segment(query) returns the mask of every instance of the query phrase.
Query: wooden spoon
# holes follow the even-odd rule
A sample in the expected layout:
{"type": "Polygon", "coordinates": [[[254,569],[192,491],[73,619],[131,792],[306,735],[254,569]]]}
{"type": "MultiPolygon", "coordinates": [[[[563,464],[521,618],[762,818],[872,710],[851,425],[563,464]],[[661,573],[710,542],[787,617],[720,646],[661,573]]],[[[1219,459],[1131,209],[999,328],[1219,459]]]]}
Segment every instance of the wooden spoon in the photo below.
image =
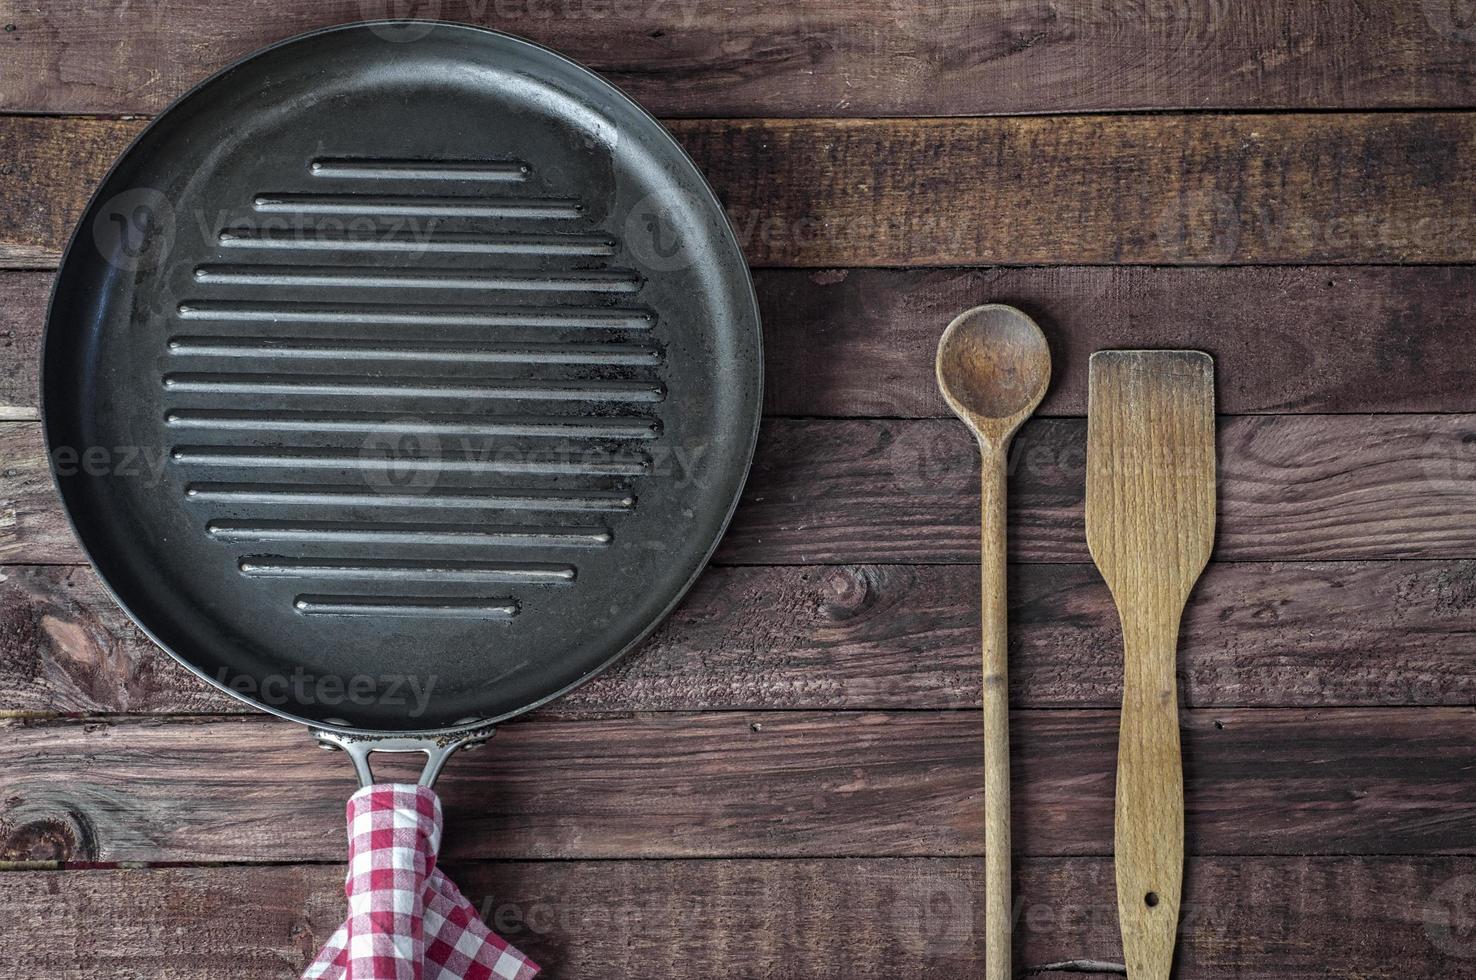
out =
{"type": "Polygon", "coordinates": [[[1208,355],[1191,351],[1101,351],[1090,360],[1085,518],[1089,549],[1115,600],[1124,635],[1125,677],[1119,737],[1114,847],[1120,925],[1129,978],[1136,980],[1168,980],[1171,971],[1182,888],[1184,810],[1175,664],[1180,619],[1187,600],[1210,555],[1214,537],[1216,498],[1213,363],[1208,355]]]}
{"type": "Polygon", "coordinates": [[[981,538],[983,705],[985,764],[985,980],[1011,980],[1011,866],[1007,656],[1006,547],[1006,497],[1008,448],[1015,431],[1041,402],[1050,380],[1050,352],[1040,328],[1023,312],[1005,305],[986,305],[969,310],[952,321],[940,340],[936,360],[937,383],[946,402],[975,434],[981,454],[981,538]]]}

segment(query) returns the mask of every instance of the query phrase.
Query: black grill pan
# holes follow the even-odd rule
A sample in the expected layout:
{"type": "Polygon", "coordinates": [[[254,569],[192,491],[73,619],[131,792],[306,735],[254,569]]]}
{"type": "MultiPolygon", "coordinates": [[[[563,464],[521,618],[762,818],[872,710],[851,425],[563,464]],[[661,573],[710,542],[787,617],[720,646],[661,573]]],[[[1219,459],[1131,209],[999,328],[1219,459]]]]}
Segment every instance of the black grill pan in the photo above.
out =
{"type": "Polygon", "coordinates": [[[758,312],[746,266],[718,202],[690,160],[656,121],[596,75],[549,51],[507,35],[459,25],[378,23],[323,30],[263,50],[201,84],[154,121],[112,169],[86,211],[61,266],[48,318],[42,369],[44,427],[59,491],[80,541],[115,598],[162,647],[205,680],[346,745],[363,736],[399,736],[375,748],[451,746],[582,683],[640,641],[679,599],[710,556],[736,503],[752,454],[761,403],[758,312]]]}

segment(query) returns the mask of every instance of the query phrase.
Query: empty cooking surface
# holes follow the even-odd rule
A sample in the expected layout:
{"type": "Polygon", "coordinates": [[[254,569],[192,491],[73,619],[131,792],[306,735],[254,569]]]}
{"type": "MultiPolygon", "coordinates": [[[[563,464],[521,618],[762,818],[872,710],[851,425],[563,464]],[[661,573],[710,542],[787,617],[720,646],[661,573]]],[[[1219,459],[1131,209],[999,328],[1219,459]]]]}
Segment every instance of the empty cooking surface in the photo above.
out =
{"type": "Polygon", "coordinates": [[[219,684],[299,669],[349,676],[411,667],[437,679],[431,718],[412,721],[372,707],[311,715],[313,722],[407,728],[468,724],[521,710],[589,676],[646,632],[696,575],[731,512],[751,451],[758,410],[757,316],[744,265],[714,199],[690,164],[656,123],[584,71],[519,41],[452,27],[407,57],[346,29],[269,51],[234,74],[271,73],[277,98],[268,106],[241,101],[241,80],[206,86],[153,127],[100,192],[96,209],[145,187],[159,190],[138,205],[160,255],[117,277],[120,257],[80,248],[61,274],[79,283],[54,313],[48,350],[48,434],[55,445],[143,446],[155,464],[139,479],[84,473],[62,487],[82,539],[124,604],[159,640],[219,684]]]}

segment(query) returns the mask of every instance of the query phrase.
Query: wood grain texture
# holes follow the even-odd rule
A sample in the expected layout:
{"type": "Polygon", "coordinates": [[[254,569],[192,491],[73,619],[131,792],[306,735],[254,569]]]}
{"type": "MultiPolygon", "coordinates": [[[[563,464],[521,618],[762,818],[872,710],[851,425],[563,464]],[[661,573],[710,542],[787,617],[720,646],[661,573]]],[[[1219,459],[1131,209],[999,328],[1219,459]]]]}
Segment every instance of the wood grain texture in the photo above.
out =
{"type": "Polygon", "coordinates": [[[0,272],[0,421],[39,418],[39,399],[38,382],[41,339],[52,275],[48,272],[0,272]]]}
{"type": "MultiPolygon", "coordinates": [[[[636,715],[591,719],[533,718],[504,726],[489,746],[455,759],[436,787],[446,807],[447,859],[978,855],[983,837],[978,712],[853,713],[828,711],[636,715]]],[[[8,722],[0,742],[0,860],[334,862],[343,856],[343,801],[354,787],[349,760],[319,750],[298,725],[257,718],[8,722]]],[[[1184,712],[1186,847],[1190,854],[1476,854],[1476,785],[1468,778],[1471,708],[1380,709],[1210,709],[1184,712]]],[[[1014,711],[1012,822],[1017,856],[1111,854],[1115,711],[1014,711]]]]}
{"type": "MultiPolygon", "coordinates": [[[[1317,114],[1313,115],[1228,115],[1070,116],[944,120],[674,120],[670,126],[720,195],[749,262],[762,266],[909,266],[954,265],[1460,263],[1476,262],[1476,173],[1462,163],[1476,153],[1476,115],[1462,113],[1317,114]]],[[[90,192],[142,121],[0,116],[0,153],[13,189],[0,213],[0,265],[31,267],[54,261],[90,192]]]]}
{"type": "Polygon", "coordinates": [[[1423,262],[1468,262],[1473,252],[1476,175],[1458,164],[1476,150],[1476,117],[1460,114],[1328,115],[1307,116],[1097,116],[821,124],[805,121],[758,121],[740,124],[680,123],[673,129],[720,192],[750,261],[760,265],[1157,264],[1423,262]]]}
{"type": "MultiPolygon", "coordinates": [[[[883,980],[895,976],[899,957],[930,978],[962,980],[979,976],[982,950],[976,923],[982,876],[978,861],[967,858],[708,862],[482,863],[454,865],[448,870],[491,923],[557,976],[759,980],[883,980]]],[[[0,917],[29,924],[0,948],[0,965],[13,980],[91,980],[96,977],[271,978],[293,977],[343,916],[341,866],[10,872],[0,893],[0,917]]],[[[1470,858],[1241,858],[1190,858],[1179,968],[1184,977],[1229,976],[1249,980],[1335,975],[1373,980],[1441,980],[1464,973],[1472,947],[1459,902],[1470,897],[1476,865],[1470,858]]],[[[1101,858],[1021,860],[1022,901],[1015,935],[1022,969],[1082,957],[1120,962],[1111,895],[1111,865],[1101,858]]]]}
{"type": "MultiPolygon", "coordinates": [[[[976,911],[982,880],[979,862],[965,858],[706,862],[482,863],[453,865],[450,872],[491,923],[557,976],[759,980],[884,980],[895,975],[899,956],[928,977],[950,980],[978,977],[982,958],[976,911]]],[[[343,915],[342,872],[338,866],[11,872],[0,895],[0,916],[25,924],[0,951],[0,965],[13,980],[91,980],[96,977],[278,978],[294,976],[343,915]]],[[[1461,927],[1460,901],[1470,896],[1476,863],[1464,856],[1409,859],[1303,858],[1191,858],[1179,964],[1182,976],[1231,976],[1246,980],[1335,975],[1376,980],[1442,980],[1464,972],[1473,943],[1461,927]]],[[[1015,933],[1022,969],[1081,957],[1120,962],[1111,898],[1111,868],[1103,858],[1022,860],[1022,903],[1015,933]]]]}
{"type": "MultiPolygon", "coordinates": [[[[1242,416],[1222,419],[1219,437],[1220,478],[1218,560],[1468,559],[1476,556],[1476,424],[1471,415],[1242,416]]],[[[766,421],[741,505],[716,557],[721,564],[974,562],[977,550],[977,454],[968,431],[955,420],[778,420],[766,421]]],[[[1083,528],[1085,420],[1049,419],[1028,421],[1014,441],[1011,457],[1011,556],[1018,561],[1078,562],[1087,560],[1083,528]]],[[[84,560],[58,507],[36,422],[0,423],[0,562],[73,565],[84,560]]],[[[141,473],[164,457],[160,446],[134,454],[126,447],[108,447],[95,461],[100,469],[132,467],[141,473]]]]}
{"type": "Polygon", "coordinates": [[[777,415],[919,417],[944,415],[947,409],[930,383],[931,351],[942,328],[957,311],[985,301],[1017,305],[1041,324],[1053,349],[1053,381],[1039,412],[1046,415],[1085,415],[1087,359],[1094,350],[1131,347],[1203,349],[1216,359],[1220,408],[1224,413],[1476,411],[1476,387],[1470,384],[1468,340],[1476,331],[1476,268],[1374,267],[1334,268],[1221,267],[1217,268],[1098,268],[1057,269],[829,270],[759,270],[755,276],[765,324],[766,411],[777,415]]]}
{"type": "Polygon", "coordinates": [[[1125,675],[1119,733],[1114,834],[1114,858],[1122,939],[1129,975],[1144,980],[1168,980],[1172,968],[1181,897],[1184,854],[1184,798],[1177,695],[1177,643],[1183,609],[1210,556],[1214,539],[1216,500],[1214,364],[1202,351],[1101,351],[1091,356],[1086,497],[1086,534],[1093,560],[1111,591],[1122,622],[1125,675]]]}
{"type": "Polygon", "coordinates": [[[144,125],[140,120],[54,120],[37,117],[0,117],[0,176],[5,180],[6,196],[0,218],[0,265],[29,268],[53,266],[86,203],[115,158],[144,125]]]}
{"type": "MultiPolygon", "coordinates": [[[[968,436],[944,415],[928,376],[931,346],[952,312],[987,300],[1018,304],[1047,327],[1060,368],[1045,414],[1084,413],[1086,353],[1105,346],[1195,347],[1217,357],[1225,412],[1476,413],[1469,346],[1476,319],[1476,113],[1213,115],[1207,110],[1476,108],[1476,39],[1465,0],[1143,4],[834,0],[798,5],[453,0],[107,4],[52,0],[0,11],[0,113],[148,113],[229,59],[296,31],[385,12],[471,20],[534,37],[593,64],[668,118],[718,189],[753,263],[765,319],[771,417],[757,472],[721,561],[643,651],[550,711],[507,726],[488,748],[454,761],[444,784],[453,876],[557,976],[881,980],[899,972],[977,980],[983,960],[978,723],[978,703],[974,482],[968,436]],[[1163,109],[1197,114],[852,121],[804,118],[1163,109]]],[[[1185,714],[1189,857],[1177,973],[1207,980],[1322,976],[1432,980],[1470,973],[1476,798],[1469,779],[1476,622],[1476,414],[1227,419],[1223,557],[1280,561],[1212,564],[1187,611],[1178,678],[1185,714]]],[[[342,799],[352,787],[346,759],[314,750],[299,729],[253,716],[180,718],[167,712],[239,712],[155,650],[108,600],[79,560],[47,481],[34,424],[0,425],[0,559],[44,564],[0,566],[0,712],[150,712],[160,716],[0,723],[0,859],[72,862],[67,872],[0,871],[0,974],[19,978],[293,976],[342,915],[342,799]],[[272,861],[259,866],[92,871],[88,861],[272,861]]],[[[1120,961],[1110,854],[1120,643],[1107,591],[1086,564],[1026,564],[1010,568],[1020,920],[1013,937],[1021,968],[1081,957],[1120,961]]],[[[0,116],[0,268],[51,268],[89,193],[141,120],[0,116]]],[[[1069,418],[1028,428],[1014,459],[1016,560],[1081,563],[1084,423],[1069,418]]],[[[0,272],[0,422],[35,419],[35,361],[49,272],[0,272]]]]}
{"type": "MultiPolygon", "coordinates": [[[[1204,268],[1079,267],[1066,269],[824,270],[758,269],[754,276],[764,323],[766,412],[776,416],[938,417],[948,413],[932,382],[931,353],[941,329],[959,309],[996,299],[1025,309],[1044,325],[1053,348],[1054,376],[1041,415],[1084,415],[1087,358],[1093,350],[1136,346],[1203,349],[1216,358],[1221,410],[1227,413],[1476,412],[1476,387],[1470,383],[1469,338],[1476,333],[1476,267],[1204,268]]],[[[52,275],[39,271],[0,271],[0,418],[35,418],[40,337],[52,275]]]]}
{"type": "Polygon", "coordinates": [[[1333,0],[1311,5],[1279,0],[1253,5],[1182,0],[1150,5],[1083,3],[1048,6],[1019,0],[963,5],[937,0],[830,0],[780,8],[749,0],[714,7],[692,2],[627,3],[442,0],[413,4],[250,0],[219,10],[180,0],[99,7],[84,0],[54,0],[4,14],[15,28],[0,39],[13,69],[0,76],[0,106],[8,110],[103,113],[156,111],[203,76],[261,46],[306,30],[380,16],[434,17],[468,22],[529,37],[593,66],[655,111],[672,115],[922,115],[1172,108],[1469,106],[1476,77],[1471,65],[1472,26],[1461,3],[1333,0]]]}
{"type": "MultiPolygon", "coordinates": [[[[862,565],[825,567],[721,567],[709,569],[673,616],[637,653],[554,706],[559,712],[793,709],[938,709],[979,707],[977,571],[973,566],[862,565]]],[[[1186,706],[1287,706],[1468,705],[1476,701],[1476,562],[1211,564],[1186,612],[1178,668],[1181,699],[1186,706]]],[[[85,566],[9,566],[0,570],[0,711],[186,713],[250,710],[186,673],[134,628],[85,566]]],[[[1017,565],[1010,568],[1011,698],[1016,707],[1117,707],[1121,697],[1120,638],[1115,610],[1097,572],[1090,565],[1017,565]]]]}
{"type": "MultiPolygon", "coordinates": [[[[1373,558],[1452,558],[1476,555],[1471,416],[1281,416],[1224,418],[1219,429],[1220,488],[1219,535],[1215,555],[1219,560],[1313,560],[1373,558]]],[[[718,554],[719,561],[742,563],[860,561],[970,562],[977,541],[971,505],[975,473],[969,437],[961,425],[944,421],[774,421],[765,426],[744,502],[718,554]]],[[[1087,559],[1083,533],[1084,421],[1035,419],[1023,427],[1012,449],[1010,546],[1018,561],[1079,561],[1087,559]]]]}

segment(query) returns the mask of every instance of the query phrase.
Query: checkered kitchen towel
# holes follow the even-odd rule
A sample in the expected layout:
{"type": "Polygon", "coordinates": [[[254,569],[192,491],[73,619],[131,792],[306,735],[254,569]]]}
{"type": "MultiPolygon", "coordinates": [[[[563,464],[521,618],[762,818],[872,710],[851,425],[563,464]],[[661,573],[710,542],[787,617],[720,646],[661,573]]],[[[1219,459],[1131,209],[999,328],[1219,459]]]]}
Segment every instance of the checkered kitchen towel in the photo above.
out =
{"type": "Polygon", "coordinates": [[[530,980],[541,968],[485,927],[477,911],[435,865],[443,828],[440,801],[431,789],[417,785],[381,784],[360,789],[348,801],[349,865],[346,887],[350,915],[303,974],[301,980],[530,980]]]}

